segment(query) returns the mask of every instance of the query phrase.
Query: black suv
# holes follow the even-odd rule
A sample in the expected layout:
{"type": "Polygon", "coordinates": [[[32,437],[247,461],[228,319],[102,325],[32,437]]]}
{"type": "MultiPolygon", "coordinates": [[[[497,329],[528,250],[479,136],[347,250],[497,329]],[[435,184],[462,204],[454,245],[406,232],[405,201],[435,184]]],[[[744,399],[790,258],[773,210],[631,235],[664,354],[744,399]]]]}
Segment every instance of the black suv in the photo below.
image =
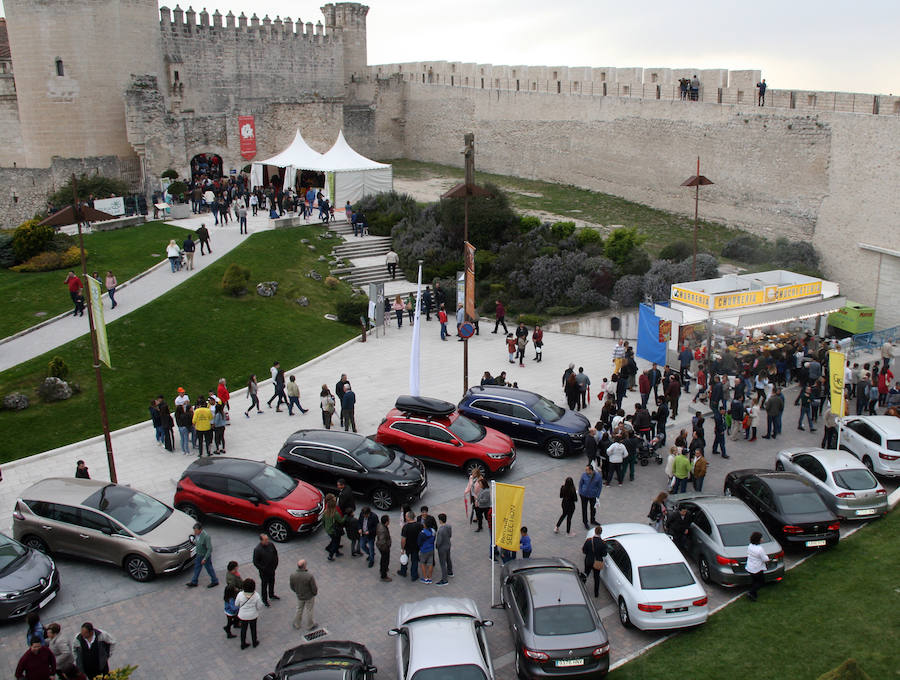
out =
{"type": "Polygon", "coordinates": [[[427,486],[427,475],[423,464],[415,458],[388,448],[359,434],[336,430],[301,430],[290,435],[278,454],[276,467],[289,475],[307,482],[324,491],[336,491],[337,481],[343,477],[354,493],[368,498],[378,510],[387,510],[396,505],[415,503],[424,493],[427,486]]]}
{"type": "Polygon", "coordinates": [[[551,457],[560,458],[569,453],[583,449],[590,422],[585,416],[558,406],[539,394],[515,388],[484,385],[470,388],[458,405],[459,412],[476,421],[505,433],[516,441],[544,448],[551,457]]]}

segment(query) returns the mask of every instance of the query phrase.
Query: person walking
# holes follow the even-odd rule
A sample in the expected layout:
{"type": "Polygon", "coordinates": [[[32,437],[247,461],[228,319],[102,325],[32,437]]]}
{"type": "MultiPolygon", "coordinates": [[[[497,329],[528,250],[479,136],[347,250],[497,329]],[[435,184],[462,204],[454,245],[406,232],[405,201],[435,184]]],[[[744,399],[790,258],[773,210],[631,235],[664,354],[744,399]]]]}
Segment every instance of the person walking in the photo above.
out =
{"type": "Polygon", "coordinates": [[[566,535],[570,537],[574,535],[571,531],[571,522],[576,507],[577,493],[572,477],[568,477],[560,488],[559,495],[561,502],[561,514],[554,528],[554,533],[559,533],[559,528],[565,518],[566,523],[566,535]]]}
{"type": "Polygon", "coordinates": [[[318,626],[314,621],[314,604],[318,591],[316,581],[313,575],[308,572],[306,559],[300,559],[297,563],[297,568],[291,575],[289,581],[291,591],[295,593],[297,600],[297,610],[291,627],[297,630],[301,629],[305,617],[308,622],[306,628],[310,632],[318,626]]]}
{"type": "Polygon", "coordinates": [[[259,570],[261,598],[264,606],[270,607],[269,600],[277,600],[281,598],[274,593],[276,571],[279,559],[278,552],[274,544],[267,533],[261,533],[259,542],[253,551],[253,565],[259,570]]]}
{"type": "Polygon", "coordinates": [[[273,399],[277,399],[275,406],[276,412],[281,412],[280,407],[282,403],[288,404],[288,400],[285,393],[285,376],[284,371],[276,361],[275,372],[273,378],[273,382],[275,389],[275,395],[266,403],[271,409],[271,402],[273,399]]]}
{"type": "Polygon", "coordinates": [[[218,401],[215,405],[213,417],[213,429],[215,449],[215,454],[226,454],[225,443],[225,430],[227,423],[224,404],[218,401]]]}
{"type": "Polygon", "coordinates": [[[341,402],[342,407],[341,416],[345,432],[351,429],[355,433],[357,429],[355,421],[355,410],[356,396],[348,382],[345,386],[341,402]]]}
{"type": "Polygon", "coordinates": [[[375,559],[375,542],[377,534],[378,518],[369,506],[364,506],[360,513],[359,521],[360,543],[361,550],[367,557],[367,562],[368,568],[373,568],[375,559]]]}
{"type": "Polygon", "coordinates": [[[239,222],[240,230],[239,234],[245,235],[248,233],[247,228],[247,208],[243,201],[239,201],[237,209],[237,215],[239,222]]]}
{"type": "Polygon", "coordinates": [[[599,597],[599,589],[600,573],[604,566],[603,561],[607,554],[606,544],[601,537],[602,531],[602,526],[595,526],[593,535],[586,539],[581,550],[585,556],[585,577],[589,574],[593,574],[594,598],[599,597]]]}
{"type": "Polygon", "coordinates": [[[337,508],[337,498],[332,494],[326,494],[324,502],[324,510],[322,516],[323,528],[326,534],[330,539],[326,549],[328,553],[328,561],[333,561],[335,556],[342,556],[343,554],[340,550],[340,539],[343,532],[344,517],[340,513],[337,508]]]}
{"type": "Polygon", "coordinates": [[[495,335],[498,331],[498,327],[502,325],[503,329],[504,335],[508,334],[508,329],[505,323],[505,317],[506,311],[504,306],[499,299],[495,301],[495,329],[491,332],[495,335]]]}
{"type": "Polygon", "coordinates": [[[771,396],[766,400],[763,408],[767,414],[767,431],[763,438],[766,439],[776,439],[781,432],[782,417],[784,409],[784,399],[782,393],[781,388],[775,387],[771,396]]]}
{"type": "MultiPolygon", "coordinates": [[[[67,287],[74,306],[73,316],[79,315],[80,305],[79,299],[82,293],[83,286],[80,278],[71,269],[64,281],[67,287]]],[[[80,314],[83,315],[83,310],[80,314]]]]}
{"type": "Polygon", "coordinates": [[[389,515],[385,514],[381,517],[376,529],[376,535],[375,544],[379,552],[380,558],[379,566],[380,572],[380,581],[387,582],[393,581],[388,574],[390,555],[390,551],[392,542],[389,530],[389,526],[390,520],[389,515]]]}
{"type": "Polygon", "coordinates": [[[670,404],[670,413],[673,420],[677,418],[678,412],[678,407],[681,391],[678,377],[674,372],[670,377],[669,382],[665,390],[665,395],[670,404]]]}
{"type": "Polygon", "coordinates": [[[727,454],[725,444],[726,420],[726,410],[724,404],[720,404],[718,409],[714,414],[714,439],[712,447],[712,455],[720,453],[723,459],[731,458],[727,454]]]}
{"type": "Polygon", "coordinates": [[[448,336],[447,325],[447,321],[448,319],[444,304],[440,304],[437,316],[440,324],[440,336],[442,341],[446,341],[448,336]]]}
{"type": "Polygon", "coordinates": [[[194,256],[196,248],[196,244],[191,234],[188,235],[182,245],[182,249],[185,256],[185,268],[188,270],[194,270],[194,256]]]}
{"type": "Polygon", "coordinates": [[[117,279],[111,270],[108,270],[105,276],[105,284],[112,309],[116,309],[117,303],[115,299],[115,295],[117,286],[117,279]]]}
{"type": "Polygon", "coordinates": [[[396,320],[398,329],[402,327],[403,321],[404,305],[402,299],[400,295],[396,295],[393,303],[392,304],[391,308],[395,315],[396,320]]]}
{"type": "Polygon", "coordinates": [[[236,597],[241,591],[242,579],[237,586],[231,580],[231,573],[228,573],[226,579],[226,585],[223,592],[223,610],[226,616],[226,623],[223,629],[228,640],[237,636],[232,632],[232,628],[240,628],[240,623],[237,616],[239,610],[236,604],[236,597]]]}
{"type": "Polygon", "coordinates": [[[181,251],[174,239],[171,239],[166,247],[166,254],[171,266],[171,272],[174,273],[180,269],[180,263],[181,251]]]}
{"type": "Polygon", "coordinates": [[[286,392],[288,399],[288,408],[289,416],[293,416],[293,407],[296,406],[302,414],[308,413],[308,409],[305,409],[300,402],[300,393],[299,386],[296,381],[296,377],[291,374],[286,386],[286,392]]]}
{"type": "Polygon", "coordinates": [[[650,510],[648,514],[649,523],[657,532],[661,533],[666,524],[667,510],[665,501],[668,497],[668,493],[664,491],[658,494],[654,499],[651,504],[650,510]]]}
{"type": "Polygon", "coordinates": [[[192,418],[192,424],[198,436],[198,458],[203,457],[203,449],[205,444],[208,457],[212,455],[213,431],[213,414],[206,401],[198,398],[198,403],[194,411],[192,418]]]}
{"type": "Polygon", "coordinates": [[[218,586],[219,582],[212,563],[212,554],[211,539],[200,522],[196,522],[193,527],[194,541],[196,552],[194,563],[194,569],[192,579],[186,585],[186,587],[193,588],[198,586],[198,580],[201,570],[205,568],[210,577],[210,584],[206,587],[213,588],[218,586]]]}
{"type": "Polygon", "coordinates": [[[74,678],[77,672],[71,641],[65,637],[61,635],[61,627],[59,623],[53,622],[47,626],[46,633],[47,647],[53,655],[56,663],[56,670],[57,674],[61,680],[67,680],[70,678],[74,678]]]}
{"type": "Polygon", "coordinates": [[[76,668],[90,680],[109,673],[109,661],[115,649],[116,641],[110,634],[97,628],[90,622],[84,622],[74,640],[73,647],[76,668]]]}
{"type": "Polygon", "coordinates": [[[40,640],[35,639],[29,644],[28,648],[19,660],[15,670],[15,680],[50,680],[56,676],[57,667],[54,655],[40,640]]]}
{"type": "Polygon", "coordinates": [[[692,467],[693,483],[694,490],[699,493],[703,491],[703,483],[707,472],[708,462],[706,461],[702,447],[695,449],[695,455],[692,467]]]}
{"type": "Polygon", "coordinates": [[[256,591],[256,583],[252,578],[246,578],[242,584],[242,589],[235,599],[235,604],[238,609],[237,617],[240,623],[240,641],[242,650],[250,646],[246,643],[247,631],[249,627],[253,647],[257,647],[259,643],[257,632],[257,623],[262,603],[259,595],[256,591]]]}
{"type": "Polygon", "coordinates": [[[758,397],[754,397],[751,402],[751,406],[748,410],[748,414],[750,418],[749,425],[745,437],[752,434],[749,438],[750,443],[757,440],[757,433],[761,410],[759,405],[759,401],[758,397]]]}
{"type": "Polygon", "coordinates": [[[335,398],[326,384],[323,383],[320,394],[320,409],[322,413],[322,418],[323,424],[326,429],[331,429],[333,416],[335,409],[335,398]]]}
{"type": "Polygon", "coordinates": [[[434,585],[443,586],[449,583],[448,578],[453,576],[453,568],[451,555],[452,528],[447,522],[447,515],[444,513],[438,513],[438,525],[436,534],[434,544],[441,570],[441,579],[434,585]]]}
{"type": "Polygon", "coordinates": [[[585,470],[581,476],[578,488],[578,493],[581,500],[581,510],[582,518],[585,529],[588,529],[592,525],[596,525],[596,505],[602,489],[602,478],[598,471],[591,464],[585,465],[585,470]],[[588,522],[588,513],[590,516],[590,526],[588,522]]]}
{"type": "Polygon", "coordinates": [[[397,253],[393,250],[389,250],[385,257],[385,261],[390,275],[392,280],[395,280],[396,274],[397,265],[399,261],[399,257],[397,253]]]}
{"type": "Polygon", "coordinates": [[[347,484],[345,479],[339,478],[336,483],[338,492],[337,499],[337,507],[341,514],[345,517],[356,509],[355,497],[351,487],[347,484]]]}
{"type": "Polygon", "coordinates": [[[250,418],[249,414],[255,407],[257,415],[263,413],[260,408],[260,404],[258,396],[258,386],[257,379],[255,374],[251,374],[246,387],[247,391],[247,397],[251,402],[249,407],[244,413],[245,417],[250,418]]]}
{"type": "Polygon", "coordinates": [[[762,536],[761,532],[753,532],[750,537],[750,540],[747,551],[747,559],[745,569],[751,576],[752,580],[750,588],[747,594],[748,598],[753,602],[757,601],[758,592],[765,582],[765,570],[768,556],[765,550],[761,545],[762,536]]]}
{"type": "Polygon", "coordinates": [[[587,408],[587,401],[589,388],[591,383],[590,379],[584,371],[584,367],[579,367],[576,375],[575,373],[575,380],[578,387],[578,399],[577,410],[582,410],[587,408]]]}

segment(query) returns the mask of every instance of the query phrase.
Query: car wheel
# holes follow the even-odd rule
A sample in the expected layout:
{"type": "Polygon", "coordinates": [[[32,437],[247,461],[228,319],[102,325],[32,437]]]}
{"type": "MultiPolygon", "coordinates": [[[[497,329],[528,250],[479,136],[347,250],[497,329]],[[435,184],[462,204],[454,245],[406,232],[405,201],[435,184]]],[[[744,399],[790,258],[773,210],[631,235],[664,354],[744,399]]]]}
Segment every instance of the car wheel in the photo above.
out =
{"type": "Polygon", "coordinates": [[[50,553],[49,547],[45,541],[37,536],[33,535],[29,535],[21,541],[24,545],[32,549],[46,554],[50,553]]]}
{"type": "Polygon", "coordinates": [[[567,449],[564,441],[555,437],[548,440],[545,444],[545,448],[550,457],[557,459],[562,458],[566,455],[567,449]]]}
{"type": "Polygon", "coordinates": [[[868,470],[874,475],[875,473],[873,462],[869,456],[865,456],[862,461],[868,470]]]}
{"type": "Polygon", "coordinates": [[[783,472],[785,469],[783,464],[781,461],[777,461],[775,465],[775,470],[779,472],[783,472]]]}
{"type": "Polygon", "coordinates": [[[489,472],[485,464],[480,461],[475,460],[471,460],[464,464],[464,471],[467,476],[471,476],[474,470],[478,469],[482,477],[486,477],[489,472]]]}
{"type": "Polygon", "coordinates": [[[371,496],[373,505],[380,510],[387,511],[393,506],[393,497],[390,491],[384,487],[378,487],[372,492],[371,496]]]}
{"type": "Polygon", "coordinates": [[[200,520],[202,518],[202,514],[198,508],[192,504],[184,503],[177,506],[175,508],[183,512],[191,517],[196,520],[200,520]]]}
{"type": "Polygon", "coordinates": [[[269,521],[266,525],[266,532],[273,541],[278,542],[285,542],[289,539],[291,532],[290,528],[283,520],[277,519],[269,521]]]}
{"type": "Polygon", "coordinates": [[[706,583],[710,583],[711,579],[710,570],[710,566],[706,558],[701,556],[698,563],[699,568],[699,572],[702,580],[706,583]]]}
{"type": "Polygon", "coordinates": [[[133,579],[139,582],[146,582],[150,580],[154,577],[154,572],[152,567],[148,561],[143,557],[138,555],[129,555],[125,560],[124,567],[129,576],[133,579]]]}
{"type": "Polygon", "coordinates": [[[524,671],[521,656],[517,651],[515,654],[515,669],[516,675],[519,680],[529,680],[528,675],[524,671]]]}
{"type": "Polygon", "coordinates": [[[620,621],[625,628],[630,628],[632,625],[629,613],[624,599],[620,597],[618,603],[618,609],[619,617],[620,621]]]}

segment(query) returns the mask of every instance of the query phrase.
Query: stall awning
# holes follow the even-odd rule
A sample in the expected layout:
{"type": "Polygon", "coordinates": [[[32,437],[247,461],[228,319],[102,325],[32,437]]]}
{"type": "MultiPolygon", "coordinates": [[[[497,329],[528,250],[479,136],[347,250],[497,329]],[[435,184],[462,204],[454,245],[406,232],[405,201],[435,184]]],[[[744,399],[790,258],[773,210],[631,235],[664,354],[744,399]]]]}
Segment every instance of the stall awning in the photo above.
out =
{"type": "Polygon", "coordinates": [[[781,306],[777,309],[744,314],[739,317],[737,324],[739,328],[749,329],[811,317],[834,312],[842,308],[846,303],[846,297],[840,296],[812,302],[803,303],[787,307],[781,306]]]}

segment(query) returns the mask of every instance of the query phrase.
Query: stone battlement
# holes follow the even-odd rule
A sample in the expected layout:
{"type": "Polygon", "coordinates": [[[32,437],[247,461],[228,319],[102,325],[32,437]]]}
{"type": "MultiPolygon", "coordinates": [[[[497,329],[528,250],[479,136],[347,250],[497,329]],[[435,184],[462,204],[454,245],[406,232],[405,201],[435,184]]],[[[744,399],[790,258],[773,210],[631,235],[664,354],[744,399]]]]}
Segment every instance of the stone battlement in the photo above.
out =
{"type": "MultiPolygon", "coordinates": [[[[437,86],[582,96],[605,96],[643,99],[681,100],[679,80],[696,76],[700,82],[698,101],[708,103],[756,106],[758,93],[756,84],[762,81],[762,72],[757,70],[700,69],[540,66],[479,64],[468,62],[429,61],[375,65],[369,66],[368,75],[372,81],[394,78],[407,82],[437,86]]],[[[773,89],[766,90],[766,106],[809,111],[831,111],[883,115],[900,115],[900,97],[859,93],[773,89]]]]}
{"type": "Polygon", "coordinates": [[[273,21],[267,14],[262,20],[254,13],[249,19],[243,11],[237,18],[231,10],[224,16],[217,10],[211,15],[204,9],[198,14],[190,6],[186,12],[177,4],[173,11],[164,6],[159,9],[161,31],[179,32],[185,36],[208,37],[243,36],[274,40],[304,39],[310,41],[335,40],[340,30],[331,23],[326,34],[326,28],[320,20],[315,25],[311,22],[304,23],[299,17],[295,23],[289,16],[282,19],[278,15],[273,21]]]}

